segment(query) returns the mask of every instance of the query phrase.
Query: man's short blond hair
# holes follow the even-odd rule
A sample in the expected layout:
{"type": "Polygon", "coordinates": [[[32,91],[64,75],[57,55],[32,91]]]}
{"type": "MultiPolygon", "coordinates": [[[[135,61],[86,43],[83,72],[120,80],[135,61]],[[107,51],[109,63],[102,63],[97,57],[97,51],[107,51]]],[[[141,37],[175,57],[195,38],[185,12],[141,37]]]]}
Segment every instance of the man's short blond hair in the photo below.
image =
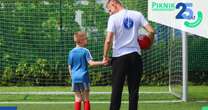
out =
{"type": "Polygon", "coordinates": [[[87,34],[88,33],[84,32],[78,31],[80,32],[75,32],[74,35],[74,42],[79,43],[81,39],[82,40],[84,38],[86,38],[87,34]]]}
{"type": "Polygon", "coordinates": [[[122,5],[121,1],[119,0],[107,0],[106,4],[106,8],[110,2],[112,2],[116,3],[120,5],[122,5]]]}

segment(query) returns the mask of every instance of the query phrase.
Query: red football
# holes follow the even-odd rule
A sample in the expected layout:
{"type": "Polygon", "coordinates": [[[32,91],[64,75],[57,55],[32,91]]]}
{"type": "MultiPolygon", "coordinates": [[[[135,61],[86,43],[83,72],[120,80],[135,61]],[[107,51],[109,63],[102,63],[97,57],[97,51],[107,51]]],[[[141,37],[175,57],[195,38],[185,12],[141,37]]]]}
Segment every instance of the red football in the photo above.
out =
{"type": "Polygon", "coordinates": [[[148,36],[144,35],[143,35],[139,37],[137,41],[138,41],[138,45],[139,44],[141,49],[147,49],[151,47],[151,40],[148,36]]]}

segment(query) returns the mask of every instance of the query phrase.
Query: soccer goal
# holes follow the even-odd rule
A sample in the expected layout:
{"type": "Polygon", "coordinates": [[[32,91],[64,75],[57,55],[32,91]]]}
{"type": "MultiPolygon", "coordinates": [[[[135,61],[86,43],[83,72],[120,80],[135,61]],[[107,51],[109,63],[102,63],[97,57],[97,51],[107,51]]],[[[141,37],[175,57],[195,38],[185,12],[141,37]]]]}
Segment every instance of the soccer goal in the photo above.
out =
{"type": "MultiPolygon", "coordinates": [[[[58,0],[54,1],[48,0],[24,0],[20,1],[14,0],[1,0],[0,3],[0,82],[0,102],[13,102],[17,101],[24,102],[55,101],[59,102],[66,101],[73,101],[72,93],[70,89],[71,85],[70,76],[67,67],[67,60],[68,52],[75,46],[73,40],[73,33],[80,30],[88,32],[88,44],[87,48],[91,51],[92,55],[95,60],[102,60],[103,47],[106,31],[108,16],[103,6],[104,0],[58,0]]],[[[186,55],[186,42],[185,35],[183,32],[158,24],[150,22],[153,25],[157,32],[154,43],[150,49],[141,51],[144,64],[144,69],[140,91],[140,100],[146,102],[150,101],[151,102],[186,101],[187,92],[186,55]]],[[[99,102],[109,102],[111,91],[111,67],[99,67],[93,68],[89,67],[90,73],[92,101],[99,102]]],[[[137,10],[143,13],[147,17],[147,0],[122,0],[123,4],[129,9],[137,10]]],[[[123,92],[123,102],[128,101],[128,90],[125,85],[123,92]]]]}

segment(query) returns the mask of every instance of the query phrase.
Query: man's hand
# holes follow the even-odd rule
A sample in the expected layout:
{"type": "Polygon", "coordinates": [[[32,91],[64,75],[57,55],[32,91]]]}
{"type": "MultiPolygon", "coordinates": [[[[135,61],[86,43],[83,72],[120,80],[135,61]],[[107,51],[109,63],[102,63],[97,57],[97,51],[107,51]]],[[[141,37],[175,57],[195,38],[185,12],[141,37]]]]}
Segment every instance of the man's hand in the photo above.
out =
{"type": "Polygon", "coordinates": [[[145,26],[144,27],[148,33],[148,36],[151,40],[151,45],[153,43],[154,39],[155,31],[150,24],[148,24],[145,26]]]}
{"type": "Polygon", "coordinates": [[[110,61],[109,57],[103,57],[103,62],[106,67],[110,62],[108,61],[110,61]]]}

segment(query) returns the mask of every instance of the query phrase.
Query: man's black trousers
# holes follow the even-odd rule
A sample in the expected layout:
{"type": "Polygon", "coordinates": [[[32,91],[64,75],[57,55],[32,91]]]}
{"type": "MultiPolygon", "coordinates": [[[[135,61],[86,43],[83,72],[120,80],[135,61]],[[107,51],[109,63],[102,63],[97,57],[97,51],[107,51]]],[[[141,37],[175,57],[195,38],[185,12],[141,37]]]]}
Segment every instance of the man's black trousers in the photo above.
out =
{"type": "Polygon", "coordinates": [[[120,110],[122,92],[125,79],[127,79],[128,88],[129,96],[129,110],[137,110],[138,104],[138,97],[139,86],[141,78],[143,67],[143,65],[141,57],[137,52],[133,52],[133,53],[128,54],[118,57],[116,57],[112,58],[112,90],[111,99],[110,110],[120,110]]]}

